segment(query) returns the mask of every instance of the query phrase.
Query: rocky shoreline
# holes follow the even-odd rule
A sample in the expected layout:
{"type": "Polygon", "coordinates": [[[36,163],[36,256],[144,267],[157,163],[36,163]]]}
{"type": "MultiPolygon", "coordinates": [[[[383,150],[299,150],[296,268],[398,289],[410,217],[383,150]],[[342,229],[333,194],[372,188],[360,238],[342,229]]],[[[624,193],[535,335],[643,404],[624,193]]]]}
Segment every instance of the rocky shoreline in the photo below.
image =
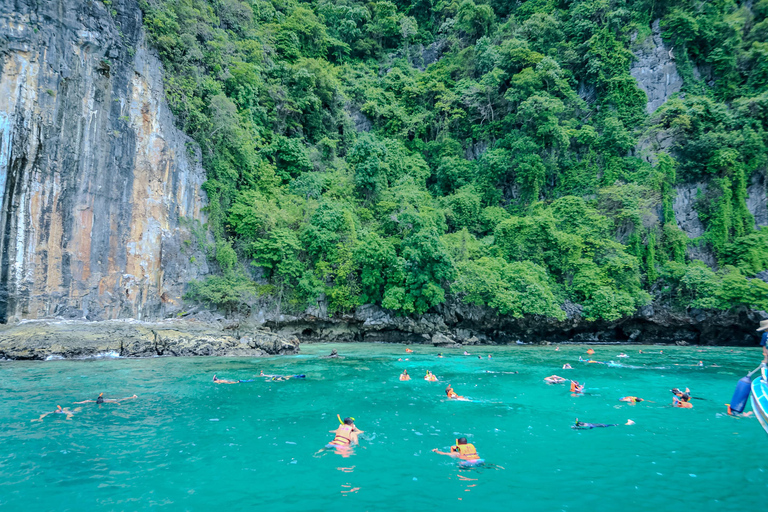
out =
{"type": "Polygon", "coordinates": [[[299,352],[299,342],[296,337],[270,332],[269,328],[245,329],[217,324],[192,321],[167,321],[157,322],[121,321],[117,320],[96,322],[63,320],[43,320],[23,322],[0,329],[0,359],[21,360],[77,359],[107,357],[202,356],[257,356],[295,354],[299,352]]]}
{"type": "Polygon", "coordinates": [[[359,306],[352,314],[333,317],[320,312],[295,316],[276,315],[260,310],[245,321],[268,327],[274,332],[299,338],[302,343],[323,342],[389,342],[427,344],[438,346],[487,344],[492,345],[513,344],[517,342],[539,344],[568,342],[742,346],[757,346],[760,340],[755,330],[760,320],[768,318],[768,313],[742,307],[728,311],[691,309],[683,312],[673,312],[666,308],[652,305],[640,309],[635,315],[612,322],[588,321],[581,316],[581,307],[575,304],[567,304],[564,308],[568,317],[563,321],[541,316],[527,316],[520,318],[499,315],[490,308],[469,305],[450,300],[434,313],[417,316],[400,316],[374,305],[359,306]]]}
{"type": "Polygon", "coordinates": [[[104,357],[207,356],[257,356],[297,354],[301,343],[342,342],[370,342],[426,344],[442,347],[470,345],[541,344],[558,343],[655,344],[739,346],[757,346],[759,341],[755,328],[759,321],[768,317],[766,312],[740,308],[729,311],[691,310],[676,313],[662,307],[647,306],[632,316],[612,322],[590,322],[583,319],[578,305],[566,305],[567,319],[560,321],[547,317],[529,316],[518,318],[498,315],[491,309],[453,301],[445,304],[433,313],[417,316],[400,316],[374,305],[359,306],[351,315],[331,316],[320,310],[294,316],[276,313],[265,303],[263,308],[253,308],[247,317],[226,319],[204,308],[179,319],[150,322],[131,320],[88,321],[62,319],[25,321],[0,328],[0,359],[13,360],[76,359],[104,357]]]}

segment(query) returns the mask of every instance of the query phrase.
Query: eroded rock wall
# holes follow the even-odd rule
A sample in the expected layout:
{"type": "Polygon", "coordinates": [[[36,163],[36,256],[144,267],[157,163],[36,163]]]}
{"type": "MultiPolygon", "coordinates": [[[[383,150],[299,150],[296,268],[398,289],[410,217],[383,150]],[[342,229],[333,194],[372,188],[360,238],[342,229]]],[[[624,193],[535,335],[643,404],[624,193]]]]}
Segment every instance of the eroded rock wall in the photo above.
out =
{"type": "Polygon", "coordinates": [[[652,23],[652,34],[642,42],[635,51],[636,59],[629,72],[637,81],[640,88],[645,91],[648,99],[646,108],[649,115],[657,109],[673,95],[680,91],[683,84],[683,80],[678,73],[674,59],[673,48],[666,45],[662,39],[659,19],[652,23]]]}
{"type": "Polygon", "coordinates": [[[172,115],[164,100],[161,63],[145,44],[141,11],[136,0],[114,0],[109,6],[93,0],[13,0],[0,3],[0,282],[0,321],[51,316],[92,319],[157,317],[179,300],[185,283],[208,269],[190,263],[190,255],[185,250],[191,237],[185,220],[201,220],[203,171],[196,146],[174,127],[172,115]]]}

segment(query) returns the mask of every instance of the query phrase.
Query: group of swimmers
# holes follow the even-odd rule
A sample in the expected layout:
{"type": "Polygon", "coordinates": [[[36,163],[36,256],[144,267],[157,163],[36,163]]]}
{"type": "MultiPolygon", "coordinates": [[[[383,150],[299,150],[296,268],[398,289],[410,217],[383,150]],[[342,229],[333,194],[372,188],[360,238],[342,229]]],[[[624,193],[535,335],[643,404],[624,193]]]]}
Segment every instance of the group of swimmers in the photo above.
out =
{"type": "MultiPolygon", "coordinates": [[[[340,426],[330,432],[334,434],[334,438],[326,445],[326,449],[333,449],[345,456],[352,447],[359,444],[359,434],[364,432],[357,428],[354,417],[348,417],[341,420],[339,415],[340,426]]],[[[448,453],[440,451],[436,448],[431,451],[435,453],[448,456],[459,459],[464,464],[470,464],[470,465],[484,462],[479,456],[475,446],[467,441],[466,437],[459,437],[448,453]]]]}
{"type": "MultiPolygon", "coordinates": [[[[675,388],[670,391],[673,393],[673,399],[672,406],[680,408],[693,408],[690,391],[687,387],[685,391],[675,388]]],[[[584,394],[584,385],[575,380],[570,380],[570,392],[575,396],[584,394]]],[[[543,380],[549,384],[559,384],[567,382],[569,379],[564,378],[557,375],[550,375],[543,380]]],[[[618,400],[633,404],[645,401],[644,399],[634,396],[624,396],[618,400]]],[[[594,349],[590,348],[586,351],[589,356],[596,354],[594,349]]],[[[579,361],[590,363],[596,363],[599,361],[585,360],[579,357],[579,361]]],[[[567,363],[563,365],[563,369],[573,369],[571,365],[567,363]]],[[[622,352],[617,357],[625,358],[630,357],[622,352]]],[[[703,366],[703,362],[700,360],[696,366],[703,366]]],[[[642,353],[642,349],[638,352],[642,353]]],[[[658,353],[663,353],[663,350],[658,353]]]]}

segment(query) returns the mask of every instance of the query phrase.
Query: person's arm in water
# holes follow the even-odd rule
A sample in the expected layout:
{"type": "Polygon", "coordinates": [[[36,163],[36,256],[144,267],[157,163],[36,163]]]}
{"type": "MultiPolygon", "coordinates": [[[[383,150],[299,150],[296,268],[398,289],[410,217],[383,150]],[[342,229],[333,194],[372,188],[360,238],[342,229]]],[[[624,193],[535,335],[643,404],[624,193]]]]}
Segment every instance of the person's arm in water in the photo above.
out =
{"type": "Polygon", "coordinates": [[[442,455],[446,455],[451,457],[454,458],[458,457],[460,455],[456,452],[444,452],[440,451],[436,448],[431,451],[433,452],[442,455]]]}
{"type": "Polygon", "coordinates": [[[95,403],[98,402],[95,400],[87,400],[83,401],[73,402],[75,404],[95,403]]]}

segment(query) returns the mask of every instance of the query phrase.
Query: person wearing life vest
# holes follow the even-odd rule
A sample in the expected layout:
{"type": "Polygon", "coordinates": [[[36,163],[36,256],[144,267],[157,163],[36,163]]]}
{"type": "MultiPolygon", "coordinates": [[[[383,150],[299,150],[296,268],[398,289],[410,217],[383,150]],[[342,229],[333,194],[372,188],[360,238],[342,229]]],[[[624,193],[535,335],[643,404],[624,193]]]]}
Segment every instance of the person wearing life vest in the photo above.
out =
{"type": "Polygon", "coordinates": [[[334,439],[328,444],[336,447],[347,447],[358,444],[358,434],[363,432],[358,430],[354,422],[354,418],[349,417],[344,419],[341,425],[335,430],[329,431],[335,434],[334,439]]]}
{"type": "Polygon", "coordinates": [[[631,403],[632,404],[645,401],[644,400],[644,399],[638,397],[632,396],[624,396],[626,397],[622,397],[618,400],[631,403]]]}
{"type": "Polygon", "coordinates": [[[587,351],[588,356],[589,355],[592,355],[596,352],[591,348],[590,347],[587,351]]]}
{"type": "Polygon", "coordinates": [[[411,378],[407,371],[407,369],[406,368],[400,376],[399,375],[399,380],[402,381],[406,381],[411,380],[411,378]]]}
{"type": "Polygon", "coordinates": [[[544,381],[548,383],[549,384],[559,384],[565,382],[567,379],[564,378],[556,375],[552,375],[545,378],[544,381]]]}
{"type": "Polygon", "coordinates": [[[411,349],[406,348],[405,351],[407,353],[413,353],[413,350],[411,349]]]}
{"type": "Polygon", "coordinates": [[[452,446],[450,452],[442,452],[437,449],[431,450],[435,453],[445,455],[467,461],[472,461],[480,459],[480,458],[473,444],[467,442],[465,436],[460,438],[456,439],[456,444],[452,446]]]}
{"type": "Polygon", "coordinates": [[[570,392],[573,393],[583,393],[584,386],[578,383],[578,381],[572,380],[571,381],[570,392]]]}
{"type": "Polygon", "coordinates": [[[691,396],[687,387],[685,392],[681,392],[676,388],[672,390],[673,394],[673,406],[681,408],[693,408],[693,404],[691,402],[690,404],[691,396]]]}
{"type": "Polygon", "coordinates": [[[448,399],[461,400],[466,400],[466,398],[457,394],[453,389],[451,385],[449,384],[445,391],[448,398],[448,399]]]}
{"type": "Polygon", "coordinates": [[[437,377],[429,370],[427,370],[424,379],[425,380],[432,382],[437,381],[437,377]]]}

